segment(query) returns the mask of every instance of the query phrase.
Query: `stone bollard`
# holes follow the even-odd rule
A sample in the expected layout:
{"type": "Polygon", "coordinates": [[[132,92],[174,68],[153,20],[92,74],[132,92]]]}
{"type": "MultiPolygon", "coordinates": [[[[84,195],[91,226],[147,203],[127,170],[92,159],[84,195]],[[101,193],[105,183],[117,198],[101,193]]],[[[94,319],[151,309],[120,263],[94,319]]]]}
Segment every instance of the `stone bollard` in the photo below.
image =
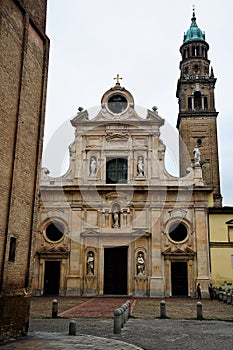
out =
{"type": "Polygon", "coordinates": [[[76,321],[72,320],[71,320],[69,324],[69,335],[76,335],[77,325],[76,321]]]}
{"type": "Polygon", "coordinates": [[[227,301],[226,301],[229,306],[231,303],[231,298],[232,300],[231,293],[227,293],[227,301]]]}
{"type": "Polygon", "coordinates": [[[52,318],[56,318],[58,313],[58,302],[55,298],[52,303],[52,318]]]}
{"type": "Polygon", "coordinates": [[[130,304],[131,304],[129,300],[127,300],[126,303],[127,307],[126,314],[126,319],[128,320],[130,316],[130,304]]]}
{"type": "Polygon", "coordinates": [[[120,308],[122,313],[121,314],[121,328],[125,327],[124,326],[125,321],[124,316],[124,309],[122,305],[120,308]]]}
{"type": "Polygon", "coordinates": [[[122,306],[122,307],[124,311],[124,325],[127,321],[127,311],[128,307],[126,303],[125,302],[122,306]]]}
{"type": "Polygon", "coordinates": [[[128,318],[130,318],[131,314],[131,301],[129,300],[127,301],[128,305],[128,318]]]}
{"type": "Polygon", "coordinates": [[[119,308],[114,311],[114,334],[120,334],[121,332],[121,325],[122,321],[121,320],[122,310],[123,309],[119,308]]]}
{"type": "Polygon", "coordinates": [[[160,318],[166,318],[166,302],[162,300],[160,303],[160,318]]]}
{"type": "Polygon", "coordinates": [[[202,303],[201,302],[197,302],[197,319],[199,320],[203,320],[202,307],[202,303]]]}
{"type": "Polygon", "coordinates": [[[226,303],[227,301],[227,293],[225,292],[223,292],[223,302],[226,303]]]}

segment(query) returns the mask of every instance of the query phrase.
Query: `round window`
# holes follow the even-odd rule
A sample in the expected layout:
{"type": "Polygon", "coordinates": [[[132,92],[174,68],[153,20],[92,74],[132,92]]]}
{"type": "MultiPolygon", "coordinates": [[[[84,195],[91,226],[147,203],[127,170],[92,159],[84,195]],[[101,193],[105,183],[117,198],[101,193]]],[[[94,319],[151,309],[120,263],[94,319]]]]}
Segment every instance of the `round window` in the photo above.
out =
{"type": "Polygon", "coordinates": [[[116,94],[114,95],[113,95],[108,99],[108,103],[107,104],[110,111],[116,114],[119,114],[125,111],[127,107],[128,103],[127,99],[122,95],[120,94],[116,94]]]}
{"type": "Polygon", "coordinates": [[[64,233],[64,228],[62,224],[58,222],[53,222],[48,225],[46,229],[46,235],[49,240],[54,242],[58,241],[63,237],[64,233]]]}
{"type": "Polygon", "coordinates": [[[187,229],[185,225],[181,223],[175,223],[171,225],[169,229],[169,235],[172,240],[176,242],[179,242],[185,240],[187,237],[187,229]]]}

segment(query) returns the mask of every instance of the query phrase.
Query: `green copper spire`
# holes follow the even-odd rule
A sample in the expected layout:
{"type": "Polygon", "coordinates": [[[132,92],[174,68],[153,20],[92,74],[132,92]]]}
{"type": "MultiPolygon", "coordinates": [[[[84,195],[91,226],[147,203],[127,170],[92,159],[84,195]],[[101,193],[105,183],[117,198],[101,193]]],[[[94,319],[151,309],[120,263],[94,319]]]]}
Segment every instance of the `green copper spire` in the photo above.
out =
{"type": "Polygon", "coordinates": [[[205,41],[205,34],[197,25],[196,20],[195,13],[193,10],[193,16],[191,20],[191,25],[190,27],[184,35],[184,38],[183,43],[189,42],[190,41],[194,41],[198,40],[205,41]]]}

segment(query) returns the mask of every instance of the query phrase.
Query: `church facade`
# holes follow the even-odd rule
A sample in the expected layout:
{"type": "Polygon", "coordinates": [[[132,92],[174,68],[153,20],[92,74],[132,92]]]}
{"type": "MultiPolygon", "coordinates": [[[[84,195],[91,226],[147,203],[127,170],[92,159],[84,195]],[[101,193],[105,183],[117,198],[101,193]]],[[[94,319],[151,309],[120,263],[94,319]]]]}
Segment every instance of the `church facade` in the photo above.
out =
{"type": "Polygon", "coordinates": [[[177,86],[177,96],[179,100],[179,112],[177,126],[180,137],[180,177],[170,176],[165,167],[165,156],[166,148],[160,137],[160,131],[164,123],[156,108],[147,111],[145,116],[140,115],[135,108],[134,99],[131,93],[121,85],[119,75],[114,86],[102,95],[100,111],[92,118],[87,111],[80,108],[76,116],[71,122],[75,132],[75,138],[69,147],[70,157],[69,169],[65,175],[57,178],[50,177],[48,169],[42,168],[41,183],[40,223],[36,238],[35,263],[32,289],[35,295],[55,294],[66,295],[118,295],[162,297],[177,296],[189,296],[194,297],[197,283],[201,284],[204,297],[208,292],[208,285],[211,279],[209,254],[208,207],[221,207],[221,199],[219,179],[216,118],[217,114],[214,104],[214,93],[215,79],[208,57],[208,46],[204,33],[197,27],[195,14],[193,14],[191,25],[185,35],[183,44],[180,49],[182,57],[180,65],[181,74],[177,86]]]}

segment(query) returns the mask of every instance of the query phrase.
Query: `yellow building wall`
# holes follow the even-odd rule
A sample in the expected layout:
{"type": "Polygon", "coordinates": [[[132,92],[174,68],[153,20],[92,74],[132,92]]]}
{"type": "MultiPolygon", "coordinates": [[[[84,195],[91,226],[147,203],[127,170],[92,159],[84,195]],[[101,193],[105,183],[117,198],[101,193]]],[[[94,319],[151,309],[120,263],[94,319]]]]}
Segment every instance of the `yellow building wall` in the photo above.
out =
{"type": "Polygon", "coordinates": [[[233,284],[233,268],[232,264],[233,256],[233,247],[229,248],[211,248],[211,254],[210,252],[211,260],[211,270],[212,282],[215,287],[219,287],[225,284],[225,282],[233,284]]]}
{"type": "Polygon", "coordinates": [[[216,214],[212,214],[214,215],[210,215],[209,219],[210,239],[211,242],[228,242],[228,227],[226,224],[226,222],[233,218],[232,215],[230,218],[228,213],[228,215],[220,214],[222,215],[216,214]]]}
{"type": "Polygon", "coordinates": [[[210,210],[209,217],[209,230],[210,250],[211,272],[211,276],[212,282],[215,287],[219,287],[225,285],[226,281],[228,283],[233,284],[233,222],[233,207],[224,207],[222,208],[214,209],[212,214],[210,210]]]}

